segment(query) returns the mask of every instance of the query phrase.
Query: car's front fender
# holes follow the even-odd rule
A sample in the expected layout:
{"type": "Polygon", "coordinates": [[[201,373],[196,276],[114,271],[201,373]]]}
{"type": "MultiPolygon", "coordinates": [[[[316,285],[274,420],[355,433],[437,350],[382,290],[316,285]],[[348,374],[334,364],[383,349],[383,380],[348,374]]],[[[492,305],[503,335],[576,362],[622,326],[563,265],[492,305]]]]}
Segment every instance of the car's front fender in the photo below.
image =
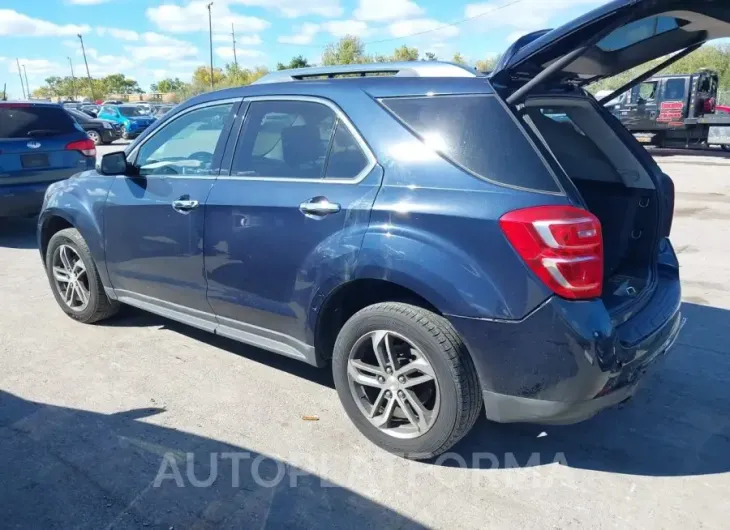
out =
{"type": "Polygon", "coordinates": [[[96,265],[104,285],[110,286],[106,269],[103,232],[103,225],[104,205],[114,177],[101,176],[94,171],[87,171],[65,180],[56,183],[50,186],[46,194],[43,208],[39,216],[38,225],[38,238],[39,248],[44,259],[45,243],[50,237],[48,230],[52,225],[54,218],[61,218],[68,224],[77,229],[86,242],[96,265]]]}

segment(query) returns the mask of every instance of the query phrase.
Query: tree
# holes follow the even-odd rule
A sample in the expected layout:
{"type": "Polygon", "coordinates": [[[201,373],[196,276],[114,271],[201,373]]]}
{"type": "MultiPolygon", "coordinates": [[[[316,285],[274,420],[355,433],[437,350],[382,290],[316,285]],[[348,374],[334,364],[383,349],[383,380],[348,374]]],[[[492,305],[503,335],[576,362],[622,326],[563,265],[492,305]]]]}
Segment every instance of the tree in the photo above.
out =
{"type": "Polygon", "coordinates": [[[438,59],[436,55],[434,53],[430,52],[426,52],[425,55],[424,59],[421,60],[428,61],[437,61],[438,59]]]}
{"type": "Polygon", "coordinates": [[[483,60],[477,60],[475,65],[477,70],[481,72],[491,72],[495,67],[499,60],[499,56],[493,56],[487,58],[483,60]]]}
{"type": "Polygon", "coordinates": [[[277,63],[277,70],[291,69],[298,68],[302,68],[311,66],[306,59],[301,55],[292,58],[288,65],[281,63],[277,63]]]}
{"type": "Polygon", "coordinates": [[[403,45],[395,49],[392,58],[393,61],[417,61],[419,57],[419,52],[417,48],[413,47],[408,47],[407,45],[403,45]]]}
{"type": "MultiPolygon", "coordinates": [[[[192,83],[197,89],[206,90],[210,87],[210,68],[207,66],[200,66],[193,71],[192,78],[192,83]]],[[[213,73],[213,79],[215,86],[219,85],[225,81],[225,74],[221,68],[214,68],[213,73]]]]}
{"type": "Polygon", "coordinates": [[[105,77],[102,81],[106,88],[105,92],[109,94],[120,94],[124,95],[129,94],[139,94],[144,92],[139,86],[136,80],[127,77],[123,74],[113,74],[105,77]]]}
{"type": "Polygon", "coordinates": [[[467,62],[462,55],[458,52],[454,53],[454,54],[452,58],[452,62],[458,64],[466,65],[468,63],[467,62]]]}
{"type": "Polygon", "coordinates": [[[225,67],[225,86],[247,86],[270,72],[267,67],[261,66],[256,67],[253,69],[242,69],[234,64],[227,64],[225,67]]]}
{"type": "Polygon", "coordinates": [[[328,44],[323,52],[321,61],[323,65],[354,64],[364,62],[371,62],[371,60],[365,56],[364,49],[364,45],[361,39],[351,35],[347,35],[335,43],[328,44]]]}
{"type": "Polygon", "coordinates": [[[150,91],[153,92],[165,93],[178,92],[184,88],[185,83],[178,78],[167,78],[163,79],[157,83],[153,83],[150,87],[150,91]]]}

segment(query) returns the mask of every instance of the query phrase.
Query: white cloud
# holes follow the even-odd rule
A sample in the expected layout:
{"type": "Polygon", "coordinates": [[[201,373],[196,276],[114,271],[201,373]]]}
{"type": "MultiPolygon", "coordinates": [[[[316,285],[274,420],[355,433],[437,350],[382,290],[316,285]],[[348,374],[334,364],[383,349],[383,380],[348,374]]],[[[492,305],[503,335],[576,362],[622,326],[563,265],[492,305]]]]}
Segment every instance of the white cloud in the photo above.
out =
{"type": "Polygon", "coordinates": [[[514,29],[511,36],[521,33],[520,37],[529,32],[553,26],[551,22],[563,11],[575,8],[586,10],[603,4],[606,0],[523,0],[522,2],[512,5],[502,3],[488,2],[473,4],[467,4],[464,9],[464,16],[468,18],[479,17],[468,24],[471,30],[483,32],[497,28],[514,29]]]}
{"type": "MultiPolygon", "coordinates": [[[[60,64],[44,59],[37,59],[19,58],[18,60],[22,68],[24,66],[28,76],[43,75],[47,75],[58,72],[61,68],[60,64]]],[[[14,61],[9,63],[9,72],[17,74],[17,65],[14,61]]]]}
{"type": "Polygon", "coordinates": [[[325,17],[337,17],[342,15],[344,11],[338,0],[230,0],[231,2],[253,7],[260,7],[277,12],[288,18],[294,18],[307,15],[313,15],[325,17]]]}
{"type": "Polygon", "coordinates": [[[368,21],[380,21],[402,19],[409,17],[415,17],[423,14],[424,10],[414,2],[410,0],[360,0],[359,6],[354,13],[356,19],[368,21]]]}
{"type": "Polygon", "coordinates": [[[28,37],[32,36],[36,37],[53,36],[75,36],[76,34],[89,32],[90,28],[88,25],[76,25],[72,24],[60,25],[44,20],[36,19],[9,9],[0,9],[0,36],[23,36],[28,37]]]}
{"type": "Polygon", "coordinates": [[[442,39],[453,37],[459,34],[459,29],[454,26],[448,26],[436,20],[423,18],[421,19],[405,20],[391,24],[388,28],[391,34],[395,37],[403,37],[412,36],[426,32],[432,37],[442,39]]]}
{"type": "Polygon", "coordinates": [[[334,36],[339,38],[347,35],[351,35],[359,37],[365,36],[370,32],[366,22],[358,20],[340,20],[325,22],[320,27],[334,36]]]}
{"type": "Polygon", "coordinates": [[[297,29],[297,33],[290,35],[283,35],[278,38],[278,42],[288,44],[297,44],[299,45],[311,43],[314,37],[319,32],[320,28],[318,24],[310,23],[305,23],[297,29]]]}
{"type": "Polygon", "coordinates": [[[131,41],[135,41],[139,40],[139,35],[136,31],[116,28],[98,27],[94,29],[98,35],[101,36],[109,35],[114,38],[121,40],[131,41]]]}
{"type": "MultiPolygon", "coordinates": [[[[252,35],[236,35],[236,43],[241,45],[248,46],[252,46],[262,44],[262,40],[260,36],[256,34],[252,35]]],[[[232,38],[230,34],[219,33],[221,34],[213,34],[213,42],[221,42],[232,43],[232,38]]]]}
{"type": "MultiPolygon", "coordinates": [[[[195,0],[184,6],[180,6],[172,4],[164,4],[157,7],[151,7],[146,10],[147,18],[161,29],[175,33],[202,31],[208,31],[209,27],[207,2],[195,0]]],[[[227,3],[218,1],[212,5],[212,17],[213,29],[217,32],[221,33],[230,31],[232,23],[237,31],[244,32],[255,32],[263,30],[270,26],[269,22],[260,18],[233,14],[229,9],[227,3]]]]}
{"type": "MultiPolygon", "coordinates": [[[[243,49],[237,49],[236,51],[237,57],[248,57],[252,58],[265,56],[263,52],[259,50],[243,49]]],[[[234,56],[232,47],[226,47],[223,46],[215,48],[215,53],[220,57],[226,59],[233,59],[234,56]]]]}
{"type": "Polygon", "coordinates": [[[198,48],[188,42],[176,38],[161,34],[152,32],[145,32],[140,36],[146,45],[142,46],[125,46],[125,49],[135,61],[140,62],[151,60],[177,61],[198,55],[198,48]]]}

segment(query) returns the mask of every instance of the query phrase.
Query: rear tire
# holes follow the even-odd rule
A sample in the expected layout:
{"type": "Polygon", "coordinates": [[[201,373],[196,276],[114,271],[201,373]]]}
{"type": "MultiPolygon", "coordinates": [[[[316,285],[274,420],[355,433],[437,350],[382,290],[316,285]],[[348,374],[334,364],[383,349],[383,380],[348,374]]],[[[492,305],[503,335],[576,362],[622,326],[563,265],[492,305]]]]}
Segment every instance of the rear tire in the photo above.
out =
{"type": "Polygon", "coordinates": [[[54,296],[61,309],[70,317],[77,321],[90,324],[113,316],[119,309],[119,303],[108,298],[86,242],[75,228],[69,228],[60,231],[53,235],[48,244],[45,259],[47,276],[54,296]]]}
{"type": "Polygon", "coordinates": [[[356,426],[369,440],[387,451],[415,460],[433,458],[448,450],[470,431],[480,414],[482,403],[477,373],[469,353],[448,320],[428,310],[404,303],[389,302],[372,305],[358,312],[345,323],[338,336],[334,347],[332,363],[335,386],[345,411],[356,426]]]}

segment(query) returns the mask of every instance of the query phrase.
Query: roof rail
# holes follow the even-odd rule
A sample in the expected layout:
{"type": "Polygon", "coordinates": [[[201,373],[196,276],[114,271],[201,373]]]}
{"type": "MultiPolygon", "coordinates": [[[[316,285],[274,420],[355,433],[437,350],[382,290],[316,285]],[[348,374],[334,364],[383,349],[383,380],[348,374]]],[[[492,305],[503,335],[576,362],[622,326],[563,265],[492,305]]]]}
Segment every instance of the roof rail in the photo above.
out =
{"type": "Polygon", "coordinates": [[[475,77],[483,75],[474,69],[454,63],[437,61],[410,61],[402,62],[337,65],[332,66],[310,67],[282,70],[270,73],[257,80],[254,84],[298,81],[310,79],[360,76],[387,75],[403,77],[475,77]]]}

